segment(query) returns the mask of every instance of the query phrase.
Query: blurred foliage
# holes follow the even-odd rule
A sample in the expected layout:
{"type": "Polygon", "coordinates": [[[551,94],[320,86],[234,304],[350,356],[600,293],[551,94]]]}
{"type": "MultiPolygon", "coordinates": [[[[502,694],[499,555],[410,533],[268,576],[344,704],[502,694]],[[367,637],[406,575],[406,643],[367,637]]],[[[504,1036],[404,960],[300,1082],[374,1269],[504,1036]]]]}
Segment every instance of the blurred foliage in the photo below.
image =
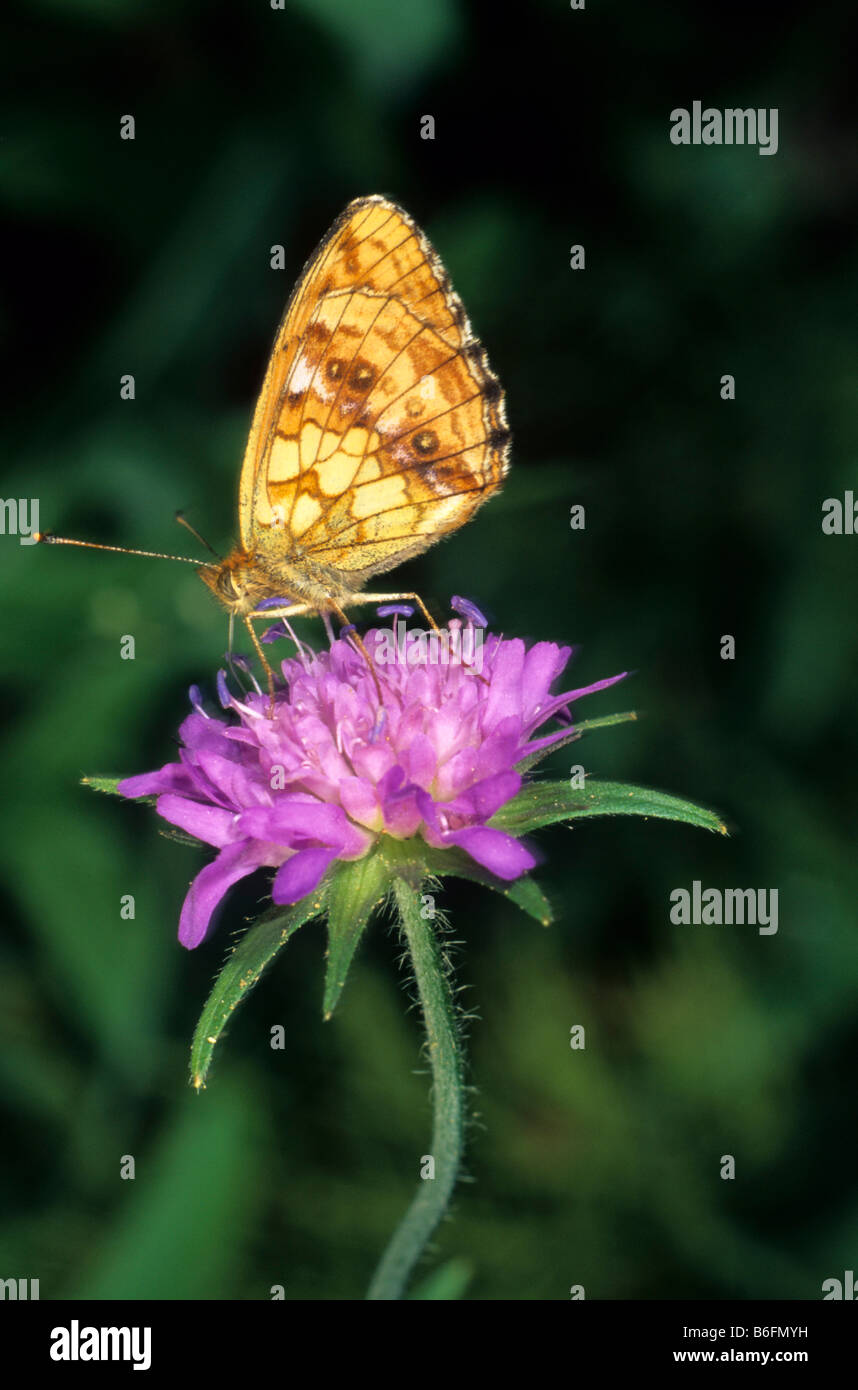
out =
{"type": "MultiPolygon", "coordinates": [[[[625,688],[587,701],[588,716],[636,705],[644,717],[557,754],[551,776],[580,760],[595,777],[632,780],[718,807],[736,831],[730,841],[661,822],[597,822],[543,832],[542,878],[558,919],[547,931],[480,887],[458,881],[445,892],[469,1008],[475,1109],[468,1173],[415,1297],[564,1298],[576,1282],[592,1297],[818,1297],[822,1280],[856,1264],[858,1223],[853,1086],[858,968],[854,799],[857,539],[822,536],[821,502],[858,482],[858,401],[854,13],[847,4],[769,8],[538,4],[520,7],[409,0],[287,0],[285,10],[194,0],[13,0],[4,10],[7,56],[0,149],[4,252],[5,497],[39,497],[42,526],[108,543],[187,551],[177,507],[219,548],[230,543],[238,463],[271,337],[294,277],[331,220],[353,195],[386,191],[410,209],[437,243],[508,392],[516,462],[506,490],[465,531],[399,573],[442,612],[450,593],[472,595],[505,633],[577,642],[574,684],[632,668],[625,688]],[[669,110],[693,101],[780,109],[780,151],[673,146],[667,138],[669,110]],[[667,895],[698,877],[706,885],[779,889],[780,931],[670,925],[667,895]],[[120,402],[119,377],[134,372],[138,399],[120,402]],[[587,271],[569,270],[569,246],[586,245],[587,271]],[[571,504],[587,506],[586,531],[568,529],[571,504]],[[269,269],[270,246],[286,246],[287,273],[269,269]],[[118,139],[122,114],[136,115],[136,141],[118,139]],[[718,1177],[723,1153],[736,1155],[736,1182],[718,1177]],[[418,138],[422,114],[435,114],[436,141],[418,138]],[[736,375],[736,401],[719,399],[723,373],[736,375]],[[719,659],[723,633],[736,635],[736,661],[719,659]],[[587,1026],[586,1052],[568,1048],[576,1023],[587,1026]]],[[[382,923],[368,934],[334,1020],[322,1023],[323,935],[313,925],[298,933],[231,1031],[204,1093],[187,1089],[187,1051],[196,1018],[232,934],[260,910],[264,877],[233,893],[216,937],[189,956],[174,941],[180,901],[199,858],[160,835],[153,812],[81,789],[82,774],[138,772],[168,761],[191,681],[212,684],[227,625],[192,572],[163,562],[23,546],[2,536],[3,888],[0,1085],[6,1115],[0,1276],[40,1277],[42,1297],[266,1298],[275,1283],[292,1299],[358,1297],[413,1188],[430,1124],[417,1024],[399,985],[399,945],[382,923]],[[119,660],[121,634],[136,636],[136,661],[119,660]],[[136,919],[120,920],[120,895],[136,896],[136,919]],[[119,1180],[123,1154],[135,1155],[136,1181],[119,1180]],[[275,1024],[286,1026],[286,1051],[268,1047],[275,1024]]]]}

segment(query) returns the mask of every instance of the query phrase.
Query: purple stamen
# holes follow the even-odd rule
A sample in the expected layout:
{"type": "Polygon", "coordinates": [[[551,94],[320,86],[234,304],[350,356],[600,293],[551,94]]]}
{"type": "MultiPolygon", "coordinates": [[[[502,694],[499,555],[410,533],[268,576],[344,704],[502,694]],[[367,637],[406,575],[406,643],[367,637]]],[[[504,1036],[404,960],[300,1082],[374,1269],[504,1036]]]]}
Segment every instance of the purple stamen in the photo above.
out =
{"type": "Polygon", "coordinates": [[[450,601],[452,608],[478,627],[484,628],[488,626],[488,621],[482,613],[473,602],[460,596],[453,596],[450,601]]]}
{"type": "Polygon", "coordinates": [[[219,702],[224,709],[228,709],[232,707],[233,703],[233,698],[228,688],[226,672],[221,668],[217,674],[216,683],[219,702]]]}
{"type": "Polygon", "coordinates": [[[259,612],[278,607],[289,607],[293,601],[287,597],[270,597],[259,602],[254,611],[259,612]]]}
{"type": "Polygon", "coordinates": [[[200,688],[196,685],[192,685],[189,689],[188,694],[190,703],[195,711],[207,718],[209,717],[206,713],[202,706],[202,696],[200,688]]]}
{"type": "Polygon", "coordinates": [[[249,658],[243,655],[235,654],[228,658],[233,667],[249,677],[250,681],[258,693],[262,693],[261,689],[254,675],[249,658]]]}
{"type": "Polygon", "coordinates": [[[384,707],[380,707],[377,712],[373,727],[369,736],[369,742],[373,744],[377,742],[384,730],[387,720],[387,711],[384,707]]]}
{"type": "Polygon", "coordinates": [[[269,644],[280,638],[290,636],[285,623],[282,619],[266,629],[260,636],[260,641],[264,644],[269,644]]]}
{"type": "Polygon", "coordinates": [[[408,617],[412,617],[415,611],[414,606],[404,603],[392,603],[379,606],[376,610],[377,616],[381,618],[397,615],[408,617]]]}

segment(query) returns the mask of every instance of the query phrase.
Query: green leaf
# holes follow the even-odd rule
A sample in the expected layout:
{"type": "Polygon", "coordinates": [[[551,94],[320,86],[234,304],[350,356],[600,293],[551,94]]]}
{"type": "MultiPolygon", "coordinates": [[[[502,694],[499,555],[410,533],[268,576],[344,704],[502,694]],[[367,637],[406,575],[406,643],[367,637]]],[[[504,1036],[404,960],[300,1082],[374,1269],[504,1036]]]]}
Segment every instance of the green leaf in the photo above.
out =
{"type": "Polygon", "coordinates": [[[518,837],[548,824],[584,817],[603,815],[635,815],[675,820],[726,835],[728,831],[720,817],[714,812],[688,801],[657,790],[621,783],[589,781],[584,789],[576,789],[561,781],[531,783],[493,816],[489,824],[518,837]]]}
{"type": "Polygon", "coordinates": [[[338,1001],[358,943],[372,913],[385,900],[390,882],[390,870],[383,853],[375,851],[353,862],[341,862],[335,865],[328,882],[326,898],[329,943],[326,961],[326,975],[323,1000],[324,1019],[329,1019],[338,1001]]]}
{"type": "Polygon", "coordinates": [[[512,882],[499,879],[458,848],[436,849],[427,845],[421,847],[420,862],[431,875],[440,879],[447,875],[462,878],[488,887],[501,894],[542,925],[548,926],[553,918],[551,906],[538,884],[527,875],[512,882]]]}
{"type": "Polygon", "coordinates": [[[275,955],[300,926],[323,911],[325,904],[325,892],[321,890],[308,896],[293,907],[272,909],[247,931],[225,962],[202,1012],[192,1041],[190,1066],[192,1083],[198,1091],[204,1084],[211,1062],[214,1049],[235,1009],[247,996],[275,955]]]}
{"type": "Polygon", "coordinates": [[[636,711],[628,711],[586,720],[576,724],[569,734],[558,740],[551,746],[527,755],[516,764],[516,769],[520,772],[525,772],[551,753],[578,740],[584,735],[596,729],[636,720],[638,716],[636,711]]]}

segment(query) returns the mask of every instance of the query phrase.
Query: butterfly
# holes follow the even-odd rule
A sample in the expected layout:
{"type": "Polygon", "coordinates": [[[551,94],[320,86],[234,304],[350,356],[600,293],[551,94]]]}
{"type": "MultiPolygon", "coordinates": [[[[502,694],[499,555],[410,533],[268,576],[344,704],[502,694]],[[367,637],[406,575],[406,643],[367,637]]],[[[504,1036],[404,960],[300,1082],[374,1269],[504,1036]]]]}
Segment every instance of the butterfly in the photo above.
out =
{"type": "Polygon", "coordinates": [[[336,220],[305,267],[291,297],[276,336],[255,411],[239,479],[239,544],[218,564],[200,563],[199,575],[232,615],[243,620],[273,687],[273,678],[253,623],[312,614],[346,616],[345,609],[362,604],[412,600],[435,626],[418,594],[365,592],[367,580],[418,554],[467,521],[500,486],[508,469],[509,441],[503,393],[440,260],[421,230],[400,206],[380,195],[354,199],[336,220]]]}

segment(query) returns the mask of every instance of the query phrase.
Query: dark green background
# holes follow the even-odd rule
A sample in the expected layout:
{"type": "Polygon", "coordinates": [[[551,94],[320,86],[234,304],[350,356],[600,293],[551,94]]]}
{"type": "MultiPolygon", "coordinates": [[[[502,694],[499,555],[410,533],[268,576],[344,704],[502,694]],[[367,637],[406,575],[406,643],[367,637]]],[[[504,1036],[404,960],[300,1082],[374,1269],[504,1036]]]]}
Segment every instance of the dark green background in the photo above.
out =
{"type": "MultiPolygon", "coordinates": [[[[1,152],[6,496],[38,496],[43,527],[104,542],[197,553],[171,518],[180,507],[219,548],[232,540],[237,469],[268,347],[295,275],[333,218],[354,195],[382,191],[403,202],[436,242],[507,390],[515,463],[505,491],[464,531],[397,575],[443,612],[452,592],[477,598],[505,633],[579,643],[575,684],[632,668],[627,685],[587,702],[588,716],[634,706],[645,716],[556,756],[551,767],[644,782],[717,807],[735,829],[730,840],[659,822],[594,822],[540,836],[557,924],[545,931],[484,893],[457,888],[446,896],[469,1008],[475,1108],[469,1175],[421,1277],[447,1266],[435,1296],[562,1300],[580,1282],[590,1298],[811,1297],[858,1259],[854,1100],[858,952],[854,834],[856,538],[821,534],[821,502],[858,484],[858,281],[852,7],[595,4],[577,14],[562,0],[507,7],[440,0],[292,0],[286,8],[141,0],[10,3],[1,152]],[[670,925],[667,894],[691,881],[780,890],[780,931],[670,925]],[[669,111],[693,102],[780,109],[780,150],[673,147],[669,111]],[[569,245],[586,245],[587,271],[569,270],[569,245]],[[119,377],[136,375],[137,401],[119,401],[119,377]],[[569,531],[571,504],[587,506],[586,531],[569,531]],[[570,1052],[569,1028],[586,1025],[587,1051],[570,1052]],[[286,246],[287,272],[268,268],[272,244],[286,246]],[[720,375],[736,375],[736,402],[720,400],[720,375]],[[118,139],[125,112],[137,117],[135,143],[118,139]],[[720,1156],[735,1155],[736,1181],[720,1180],[720,1156]],[[435,142],[418,138],[424,113],[437,119],[435,142]],[[736,636],[736,660],[719,659],[723,633],[736,636]]],[[[357,1298],[412,1190],[430,1129],[426,1081],[388,927],[370,930],[334,1021],[322,1024],[323,932],[304,928],[237,1019],[200,1098],[186,1086],[188,1038],[227,943],[266,891],[263,879],[233,895],[216,937],[190,956],[175,943],[179,903],[202,858],[160,836],[153,813],[81,790],[82,773],[145,771],[168,759],[191,681],[210,687],[226,643],[226,622],[190,569],[138,559],[26,547],[2,536],[3,936],[0,982],[6,1207],[0,1277],[39,1277],[42,1297],[263,1298],[280,1282],[290,1298],[357,1298]],[[118,659],[122,633],[136,636],[136,661],[118,659]],[[121,894],[136,895],[136,920],[119,920],[121,894]],[[285,1025],[286,1051],[269,1050],[269,1028],[285,1025]],[[118,1179],[123,1154],[136,1156],[136,1181],[118,1179]]]]}

